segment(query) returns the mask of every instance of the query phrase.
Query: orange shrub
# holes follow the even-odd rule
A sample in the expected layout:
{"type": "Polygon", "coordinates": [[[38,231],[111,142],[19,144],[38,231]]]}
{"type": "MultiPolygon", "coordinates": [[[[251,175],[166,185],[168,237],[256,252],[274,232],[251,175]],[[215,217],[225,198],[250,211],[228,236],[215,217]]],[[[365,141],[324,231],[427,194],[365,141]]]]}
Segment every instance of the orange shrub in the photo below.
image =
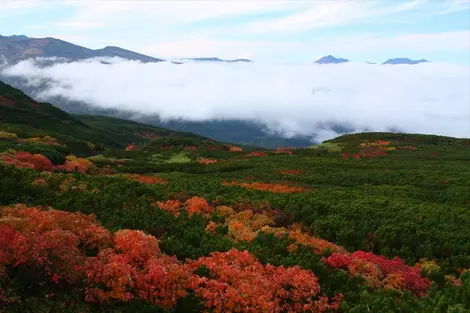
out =
{"type": "Polygon", "coordinates": [[[320,290],[318,280],[311,271],[304,270],[297,266],[287,268],[261,264],[256,258],[246,251],[240,251],[233,249],[225,253],[217,252],[211,253],[209,257],[203,257],[188,263],[193,271],[203,266],[210,271],[210,278],[195,276],[191,276],[189,280],[189,287],[202,299],[207,310],[214,312],[271,312],[275,313],[288,312],[325,312],[338,309],[343,295],[338,296],[330,302],[327,297],[318,297],[320,290]]]}
{"type": "Polygon", "coordinates": [[[293,148],[287,147],[279,147],[274,151],[272,152],[275,154],[285,154],[292,155],[292,152],[293,148]]]}
{"type": "Polygon", "coordinates": [[[229,146],[229,150],[232,152],[243,152],[243,149],[239,147],[233,146],[229,146]]]}
{"type": "Polygon", "coordinates": [[[167,200],[166,202],[160,201],[157,202],[158,207],[162,210],[167,211],[171,213],[175,216],[178,217],[180,213],[179,210],[181,206],[181,205],[180,201],[176,200],[167,200]]]}
{"type": "Polygon", "coordinates": [[[245,156],[254,157],[263,157],[267,155],[265,152],[261,152],[255,151],[256,152],[252,152],[245,155],[245,156]]]}
{"type": "Polygon", "coordinates": [[[204,158],[202,159],[201,160],[200,158],[199,163],[204,164],[213,164],[218,162],[217,160],[204,158]]]}
{"type": "Polygon", "coordinates": [[[140,182],[144,184],[165,184],[169,183],[167,181],[162,179],[155,176],[149,176],[138,174],[129,174],[126,176],[133,180],[140,182]]]}
{"type": "Polygon", "coordinates": [[[90,169],[94,167],[94,164],[90,161],[86,159],[82,158],[78,158],[74,156],[67,156],[66,161],[63,166],[57,166],[57,169],[64,169],[65,171],[72,172],[77,171],[83,173],[85,173],[90,169]]]}
{"type": "Polygon", "coordinates": [[[47,135],[43,137],[35,137],[23,139],[18,139],[18,142],[36,142],[41,143],[47,145],[59,145],[59,144],[55,138],[47,135]]]}
{"type": "Polygon", "coordinates": [[[184,204],[187,211],[190,216],[194,214],[208,213],[208,214],[212,213],[213,209],[204,198],[203,198],[195,196],[186,201],[184,204]]]}
{"type": "Polygon", "coordinates": [[[131,144],[133,145],[128,145],[125,149],[125,151],[133,151],[137,150],[138,146],[137,148],[137,145],[135,145],[131,144]]]}
{"type": "Polygon", "coordinates": [[[41,171],[50,171],[54,170],[54,166],[50,160],[46,157],[41,154],[32,154],[28,152],[15,152],[13,156],[5,153],[1,155],[4,162],[19,168],[30,168],[35,169],[41,171]]]}

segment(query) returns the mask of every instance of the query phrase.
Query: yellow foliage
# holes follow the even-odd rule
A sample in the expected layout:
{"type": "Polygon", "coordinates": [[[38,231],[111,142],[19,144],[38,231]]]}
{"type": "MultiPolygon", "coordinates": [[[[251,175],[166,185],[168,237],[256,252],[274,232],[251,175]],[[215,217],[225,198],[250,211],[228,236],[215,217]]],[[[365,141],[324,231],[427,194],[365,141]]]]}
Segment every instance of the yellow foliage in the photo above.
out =
{"type": "Polygon", "coordinates": [[[10,133],[5,131],[0,131],[0,138],[5,139],[16,139],[17,137],[18,136],[14,133],[10,133]]]}
{"type": "Polygon", "coordinates": [[[221,215],[222,216],[227,217],[235,214],[235,212],[231,207],[225,206],[217,206],[215,210],[217,214],[221,215]]]}
{"type": "Polygon", "coordinates": [[[267,215],[265,214],[255,214],[252,219],[251,222],[251,228],[254,230],[258,230],[267,225],[274,226],[275,223],[274,220],[267,215]]]}

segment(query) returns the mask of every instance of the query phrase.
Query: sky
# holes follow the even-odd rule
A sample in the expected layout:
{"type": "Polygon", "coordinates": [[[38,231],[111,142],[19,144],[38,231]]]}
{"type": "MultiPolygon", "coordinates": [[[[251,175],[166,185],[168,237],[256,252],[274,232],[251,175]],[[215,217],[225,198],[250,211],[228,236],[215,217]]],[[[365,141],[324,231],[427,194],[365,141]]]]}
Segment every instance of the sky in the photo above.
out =
{"type": "Polygon", "coordinates": [[[446,62],[470,66],[470,0],[334,0],[306,1],[258,0],[247,1],[239,0],[209,1],[185,0],[167,1],[92,1],[0,0],[0,35],[22,34],[32,37],[55,37],[94,49],[106,46],[117,46],[164,59],[176,59],[182,57],[194,57],[247,58],[260,62],[291,64],[309,63],[321,56],[330,54],[356,61],[382,62],[394,57],[424,58],[434,62],[446,62]]]}

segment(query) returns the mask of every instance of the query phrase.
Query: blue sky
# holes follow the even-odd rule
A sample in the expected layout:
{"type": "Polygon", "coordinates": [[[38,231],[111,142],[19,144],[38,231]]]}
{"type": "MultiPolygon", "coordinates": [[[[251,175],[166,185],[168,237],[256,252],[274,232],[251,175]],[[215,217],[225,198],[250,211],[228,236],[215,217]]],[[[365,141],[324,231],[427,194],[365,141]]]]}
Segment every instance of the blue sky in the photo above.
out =
{"type": "Polygon", "coordinates": [[[0,35],[24,34],[33,37],[54,37],[92,48],[114,45],[158,57],[167,58],[215,56],[225,58],[250,58],[257,61],[293,63],[311,62],[320,56],[331,54],[357,61],[382,62],[391,57],[425,58],[435,62],[450,62],[470,66],[470,0],[373,0],[271,1],[244,1],[240,0],[210,1],[88,1],[0,0],[0,35]]]}

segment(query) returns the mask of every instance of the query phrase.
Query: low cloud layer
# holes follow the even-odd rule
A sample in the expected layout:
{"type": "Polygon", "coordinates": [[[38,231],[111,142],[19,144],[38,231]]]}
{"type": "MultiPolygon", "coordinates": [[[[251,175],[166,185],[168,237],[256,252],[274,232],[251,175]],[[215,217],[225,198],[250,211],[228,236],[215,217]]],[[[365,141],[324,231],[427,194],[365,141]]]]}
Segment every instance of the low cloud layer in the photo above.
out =
{"type": "Polygon", "coordinates": [[[42,60],[28,60],[4,69],[1,74],[26,78],[31,85],[38,86],[45,81],[49,81],[48,87],[36,96],[45,99],[60,96],[76,101],[82,101],[100,108],[131,110],[142,114],[158,114],[163,118],[180,118],[197,121],[211,119],[241,119],[262,121],[269,129],[291,136],[296,134],[307,135],[319,132],[321,140],[337,136],[326,127],[332,124],[350,127],[358,131],[366,129],[378,131],[399,130],[405,132],[435,134],[470,138],[470,68],[455,65],[430,63],[411,66],[402,65],[398,66],[352,63],[333,65],[304,64],[299,65],[192,63],[177,65],[169,63],[142,63],[115,58],[111,59],[91,59],[78,62],[51,64],[42,60]]]}

